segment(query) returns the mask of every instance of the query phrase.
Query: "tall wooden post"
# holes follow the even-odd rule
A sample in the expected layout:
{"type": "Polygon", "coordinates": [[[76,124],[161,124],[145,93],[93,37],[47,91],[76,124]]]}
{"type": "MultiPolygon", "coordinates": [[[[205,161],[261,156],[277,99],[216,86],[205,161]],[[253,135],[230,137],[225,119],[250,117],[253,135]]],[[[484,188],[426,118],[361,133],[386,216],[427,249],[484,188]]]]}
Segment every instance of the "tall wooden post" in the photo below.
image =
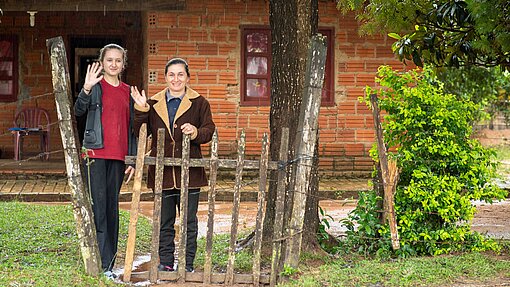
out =
{"type": "Polygon", "coordinates": [[[399,175],[397,164],[394,160],[388,160],[386,147],[384,141],[379,110],[377,102],[377,95],[373,94],[369,96],[372,107],[374,120],[374,125],[376,132],[378,154],[383,183],[384,192],[383,209],[383,222],[388,222],[390,228],[392,247],[394,250],[398,250],[400,246],[399,241],[395,210],[394,207],[394,195],[399,175]]]}
{"type": "Polygon", "coordinates": [[[295,142],[296,146],[297,167],[296,167],[294,192],[292,214],[289,226],[289,236],[290,238],[287,250],[285,263],[297,269],[301,248],[303,224],[308,188],[317,136],[318,124],[318,117],[321,101],[327,51],[326,38],[320,35],[313,35],[309,45],[305,78],[305,85],[298,126],[295,142]]]}
{"type": "Polygon", "coordinates": [[[69,186],[80,247],[86,273],[93,276],[98,276],[101,270],[100,263],[100,258],[92,209],[89,195],[83,180],[79,155],[73,123],[74,114],[71,110],[72,105],[69,74],[66,53],[64,43],[62,37],[54,37],[56,38],[47,39],[46,43],[50,57],[52,69],[52,80],[55,97],[57,113],[64,153],[69,186]]]}

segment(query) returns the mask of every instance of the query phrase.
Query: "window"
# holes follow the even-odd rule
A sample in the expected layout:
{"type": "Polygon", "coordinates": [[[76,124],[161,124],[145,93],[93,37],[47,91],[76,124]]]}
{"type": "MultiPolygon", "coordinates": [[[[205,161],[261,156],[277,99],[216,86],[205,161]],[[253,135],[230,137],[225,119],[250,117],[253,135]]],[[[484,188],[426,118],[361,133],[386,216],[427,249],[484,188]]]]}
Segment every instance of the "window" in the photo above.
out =
{"type": "Polygon", "coordinates": [[[11,101],[15,101],[17,97],[18,81],[18,44],[17,37],[13,35],[0,35],[0,101],[5,102],[11,101]]]}
{"type": "Polygon", "coordinates": [[[241,49],[241,57],[242,61],[241,68],[242,73],[241,92],[241,103],[245,105],[269,105],[270,101],[270,78],[271,56],[271,42],[270,29],[266,27],[262,28],[243,28],[241,33],[242,37],[241,49]]]}
{"type": "MultiPolygon", "coordinates": [[[[241,104],[246,106],[253,105],[270,105],[270,96],[271,40],[270,28],[267,26],[246,26],[241,28],[241,104]]],[[[333,67],[334,51],[333,39],[334,32],[333,28],[320,28],[318,32],[327,37],[327,55],[325,71],[325,76],[321,102],[323,106],[329,106],[334,104],[334,71],[333,67]]]]}

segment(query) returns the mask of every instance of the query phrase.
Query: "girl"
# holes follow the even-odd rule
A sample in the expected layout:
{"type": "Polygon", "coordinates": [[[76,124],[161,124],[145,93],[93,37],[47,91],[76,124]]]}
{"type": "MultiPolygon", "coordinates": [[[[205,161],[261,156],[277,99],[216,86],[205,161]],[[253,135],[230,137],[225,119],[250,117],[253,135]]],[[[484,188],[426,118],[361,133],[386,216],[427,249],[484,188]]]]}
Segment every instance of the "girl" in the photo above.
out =
{"type": "Polygon", "coordinates": [[[120,76],[126,65],[126,50],[117,44],[108,44],[100,50],[99,61],[88,66],[84,84],[74,107],[76,116],[87,115],[83,145],[87,150],[87,156],[93,160],[85,167],[87,180],[90,184],[89,189],[92,199],[95,226],[103,271],[107,277],[113,278],[117,277],[112,271],[117,251],[119,222],[119,207],[118,198],[124,175],[129,173],[128,182],[135,169],[130,166],[125,169],[124,159],[126,155],[136,153],[136,142],[131,126],[131,115],[130,90],[129,86],[121,81],[120,76]]]}

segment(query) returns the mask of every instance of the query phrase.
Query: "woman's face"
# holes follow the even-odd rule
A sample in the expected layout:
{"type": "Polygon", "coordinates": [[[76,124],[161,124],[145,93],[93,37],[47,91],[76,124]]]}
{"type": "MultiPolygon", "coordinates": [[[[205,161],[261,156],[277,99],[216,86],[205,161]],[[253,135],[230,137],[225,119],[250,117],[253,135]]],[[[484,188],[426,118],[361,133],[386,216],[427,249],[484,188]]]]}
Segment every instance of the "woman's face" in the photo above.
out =
{"type": "Polygon", "coordinates": [[[105,52],[104,57],[102,62],[101,63],[105,75],[113,77],[118,77],[121,72],[123,71],[124,65],[124,56],[122,52],[120,50],[116,49],[110,49],[106,51],[105,52]]]}
{"type": "Polygon", "coordinates": [[[189,77],[187,75],[184,64],[174,64],[169,66],[167,72],[165,76],[166,81],[172,95],[176,97],[183,95],[185,91],[186,86],[189,81],[189,77]]]}

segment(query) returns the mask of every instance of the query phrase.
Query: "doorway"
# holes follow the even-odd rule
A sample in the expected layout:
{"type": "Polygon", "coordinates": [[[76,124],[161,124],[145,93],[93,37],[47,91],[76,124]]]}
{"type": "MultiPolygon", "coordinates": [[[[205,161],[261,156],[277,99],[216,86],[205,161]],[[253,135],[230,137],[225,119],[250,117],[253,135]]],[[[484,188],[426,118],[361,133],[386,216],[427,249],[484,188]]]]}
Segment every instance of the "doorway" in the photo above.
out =
{"type": "MultiPolygon", "coordinates": [[[[70,75],[72,89],[73,101],[73,105],[84,83],[88,65],[98,60],[99,56],[99,52],[101,48],[108,44],[113,43],[124,46],[121,38],[111,37],[72,37],[70,41],[71,50],[70,65],[72,68],[70,75]]],[[[76,123],[79,139],[80,145],[83,141],[86,119],[86,115],[82,116],[76,118],[76,123]]]]}

